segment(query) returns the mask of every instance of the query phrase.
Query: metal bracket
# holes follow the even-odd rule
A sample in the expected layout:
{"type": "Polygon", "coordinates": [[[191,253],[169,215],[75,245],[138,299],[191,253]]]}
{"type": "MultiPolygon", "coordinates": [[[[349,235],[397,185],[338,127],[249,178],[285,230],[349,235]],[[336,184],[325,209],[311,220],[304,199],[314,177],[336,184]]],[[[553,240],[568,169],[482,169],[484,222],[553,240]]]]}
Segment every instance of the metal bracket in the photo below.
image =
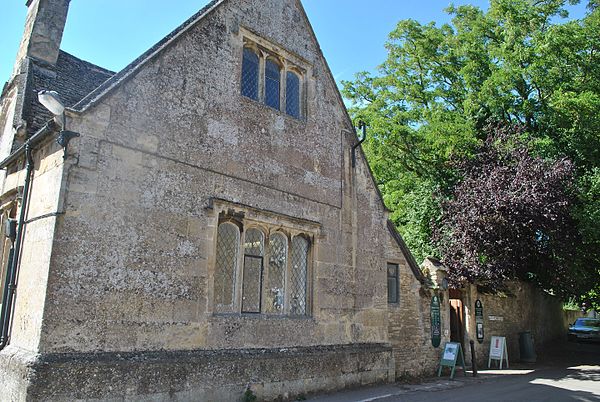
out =
{"type": "Polygon", "coordinates": [[[358,147],[365,141],[366,137],[366,124],[362,121],[360,121],[358,125],[358,130],[362,129],[362,137],[359,141],[359,142],[355,144],[352,148],[351,156],[353,169],[356,165],[356,148],[358,147]]]}
{"type": "Polygon", "coordinates": [[[64,150],[63,159],[66,159],[67,153],[67,148],[69,143],[73,138],[80,137],[80,134],[76,132],[64,130],[57,135],[56,141],[64,150]]]}

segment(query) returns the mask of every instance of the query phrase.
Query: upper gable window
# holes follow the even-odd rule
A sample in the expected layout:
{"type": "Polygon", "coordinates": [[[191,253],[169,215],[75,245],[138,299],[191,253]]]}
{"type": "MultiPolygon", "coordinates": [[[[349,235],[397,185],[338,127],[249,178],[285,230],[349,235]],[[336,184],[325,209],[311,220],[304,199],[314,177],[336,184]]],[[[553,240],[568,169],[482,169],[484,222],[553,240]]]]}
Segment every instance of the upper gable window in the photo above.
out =
{"type": "Polygon", "coordinates": [[[286,85],[286,113],[291,116],[298,118],[300,118],[300,81],[299,77],[296,73],[289,71],[291,72],[287,72],[286,85]]]}
{"type": "Polygon", "coordinates": [[[241,94],[255,100],[259,100],[259,56],[252,50],[244,47],[242,69],[241,90],[241,94]]]}
{"type": "Polygon", "coordinates": [[[267,59],[265,66],[265,102],[267,105],[279,110],[280,108],[280,86],[281,81],[280,72],[280,68],[278,64],[271,59],[267,59]]]}
{"type": "MultiPolygon", "coordinates": [[[[244,44],[241,80],[241,94],[287,114],[297,119],[302,119],[305,114],[305,78],[307,69],[306,62],[286,51],[259,38],[249,39],[244,37],[244,44]]],[[[255,35],[248,33],[249,37],[255,35]]]]}

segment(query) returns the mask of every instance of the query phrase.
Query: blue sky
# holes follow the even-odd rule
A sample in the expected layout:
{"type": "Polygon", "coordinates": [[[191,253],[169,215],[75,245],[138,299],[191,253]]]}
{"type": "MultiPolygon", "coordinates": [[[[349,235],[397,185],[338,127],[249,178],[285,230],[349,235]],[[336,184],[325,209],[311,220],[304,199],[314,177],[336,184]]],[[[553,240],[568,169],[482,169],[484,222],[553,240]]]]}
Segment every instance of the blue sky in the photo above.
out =
{"type": "MultiPolygon", "coordinates": [[[[83,59],[117,72],[128,64],[205,5],[209,0],[72,0],[61,48],[83,59]]],[[[337,80],[352,79],[356,72],[373,69],[386,58],[384,43],[388,34],[400,19],[412,18],[424,23],[432,21],[443,23],[450,20],[443,10],[451,3],[458,5],[469,3],[486,9],[489,0],[302,0],[332,71],[337,80]]],[[[2,6],[3,12],[0,18],[0,86],[9,79],[23,29],[26,13],[25,0],[6,0],[2,6]]],[[[573,8],[572,17],[578,18],[584,15],[584,5],[573,8]]]]}

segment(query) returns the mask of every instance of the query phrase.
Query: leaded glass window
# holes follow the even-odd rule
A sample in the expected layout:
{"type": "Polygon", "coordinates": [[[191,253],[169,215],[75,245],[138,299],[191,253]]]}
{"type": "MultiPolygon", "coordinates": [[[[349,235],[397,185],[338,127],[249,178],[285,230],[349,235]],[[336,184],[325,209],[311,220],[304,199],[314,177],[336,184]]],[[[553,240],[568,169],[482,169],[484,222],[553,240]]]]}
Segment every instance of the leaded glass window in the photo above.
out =
{"type": "Polygon", "coordinates": [[[241,94],[257,101],[259,97],[259,56],[252,50],[244,47],[243,56],[241,86],[241,94]]]}
{"type": "Polygon", "coordinates": [[[289,310],[291,315],[307,315],[307,280],[309,241],[301,236],[296,236],[292,239],[291,252],[291,264],[289,310]]]}
{"type": "Polygon", "coordinates": [[[278,64],[272,60],[268,59],[265,65],[265,102],[267,105],[279,110],[280,106],[280,68],[278,64]]]}
{"type": "Polygon", "coordinates": [[[283,315],[305,316],[310,314],[309,281],[311,277],[309,256],[311,245],[309,234],[300,233],[293,237],[286,235],[284,226],[278,225],[261,224],[260,229],[253,220],[247,228],[245,220],[224,215],[219,218],[221,222],[217,227],[215,251],[215,262],[213,284],[213,308],[215,313],[229,313],[283,315]]]}
{"type": "Polygon", "coordinates": [[[266,291],[267,302],[266,305],[266,311],[269,313],[276,313],[280,314],[284,312],[285,290],[285,282],[287,266],[287,239],[282,233],[276,233],[270,236],[269,249],[268,285],[266,291]]]}
{"type": "Polygon", "coordinates": [[[246,231],[244,245],[244,264],[243,273],[242,296],[242,312],[249,313],[260,313],[261,305],[262,274],[263,268],[264,244],[264,236],[263,232],[257,229],[250,229],[246,231]]]}
{"type": "Polygon", "coordinates": [[[214,283],[214,290],[215,310],[221,312],[233,312],[234,308],[235,280],[240,236],[238,227],[231,223],[221,223],[218,228],[217,238],[216,261],[214,283]]]}
{"type": "Polygon", "coordinates": [[[286,77],[286,112],[287,114],[296,118],[300,118],[300,81],[299,76],[292,72],[287,72],[286,77]]]}

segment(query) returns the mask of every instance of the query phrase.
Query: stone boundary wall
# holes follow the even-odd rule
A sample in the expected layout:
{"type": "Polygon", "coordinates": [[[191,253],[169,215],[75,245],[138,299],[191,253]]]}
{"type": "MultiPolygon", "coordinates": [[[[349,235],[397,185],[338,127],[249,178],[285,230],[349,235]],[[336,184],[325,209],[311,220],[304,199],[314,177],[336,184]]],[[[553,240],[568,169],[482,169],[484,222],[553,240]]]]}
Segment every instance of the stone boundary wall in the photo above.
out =
{"type": "Polygon", "coordinates": [[[25,401],[27,397],[26,392],[28,384],[28,379],[31,373],[30,368],[32,363],[35,359],[35,355],[9,345],[0,354],[0,386],[0,401],[25,401]]]}
{"type": "Polygon", "coordinates": [[[86,400],[105,401],[140,400],[163,401],[235,401],[240,400],[248,385],[259,400],[287,400],[318,391],[332,391],[354,386],[394,381],[394,363],[390,346],[385,344],[354,344],[295,348],[142,352],[57,354],[41,355],[32,361],[26,356],[15,353],[10,356],[1,356],[0,365],[5,373],[8,365],[17,376],[30,380],[26,397],[18,392],[23,386],[8,392],[1,397],[12,401],[31,400],[58,401],[86,400]]]}
{"type": "Polygon", "coordinates": [[[527,283],[521,282],[509,283],[507,294],[501,295],[495,295],[480,293],[475,285],[469,285],[463,292],[463,303],[465,303],[465,319],[466,329],[464,345],[467,350],[467,361],[470,365],[469,340],[475,340],[477,361],[480,368],[487,367],[491,336],[503,336],[507,339],[509,362],[520,360],[519,337],[522,332],[530,332],[538,355],[543,352],[545,345],[557,341],[566,340],[568,327],[581,313],[573,314],[562,309],[563,302],[558,298],[548,294],[527,283]],[[478,298],[483,302],[485,340],[480,344],[476,341],[474,303],[478,298]]]}
{"type": "Polygon", "coordinates": [[[565,332],[565,334],[568,329],[570,325],[574,323],[578,318],[582,318],[586,316],[579,310],[563,310],[563,319],[565,332]]]}
{"type": "Polygon", "coordinates": [[[445,343],[450,341],[449,336],[449,310],[445,307],[448,300],[446,296],[442,302],[441,314],[442,326],[442,337],[440,346],[436,348],[432,346],[431,337],[430,304],[434,291],[422,289],[415,292],[413,296],[416,300],[410,304],[406,303],[395,308],[390,308],[389,315],[389,338],[393,346],[394,358],[396,365],[396,379],[400,381],[413,378],[421,378],[436,375],[439,362],[445,343]]]}

